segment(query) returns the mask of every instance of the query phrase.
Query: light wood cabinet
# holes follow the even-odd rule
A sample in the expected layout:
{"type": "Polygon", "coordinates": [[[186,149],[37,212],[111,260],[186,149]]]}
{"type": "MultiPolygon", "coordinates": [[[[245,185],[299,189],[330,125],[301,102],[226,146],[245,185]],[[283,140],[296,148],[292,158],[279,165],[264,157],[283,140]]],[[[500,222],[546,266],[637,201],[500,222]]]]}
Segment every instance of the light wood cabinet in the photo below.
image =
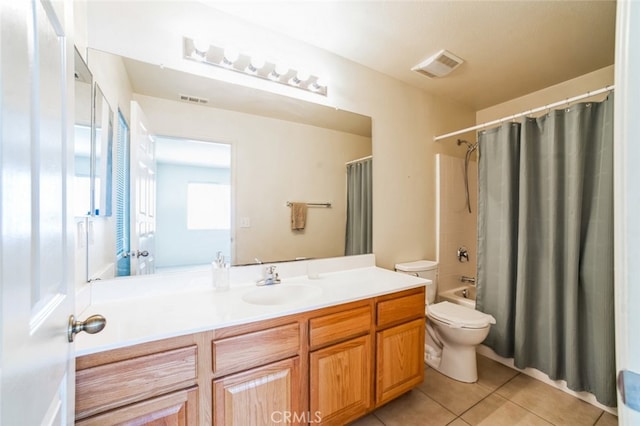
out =
{"type": "Polygon", "coordinates": [[[406,392],[422,382],[424,378],[424,363],[423,359],[425,323],[421,318],[407,323],[386,329],[377,333],[376,368],[376,404],[381,405],[406,392]]]}
{"type": "Polygon", "coordinates": [[[287,421],[305,410],[307,401],[305,397],[307,384],[301,373],[301,354],[306,350],[302,337],[306,329],[306,323],[299,317],[291,316],[283,318],[271,320],[219,330],[212,344],[212,368],[215,379],[213,383],[213,402],[214,424],[221,426],[253,426],[283,424],[304,424],[297,421],[287,421]]]}
{"type": "Polygon", "coordinates": [[[202,367],[199,363],[199,346],[202,333],[138,345],[132,347],[103,352],[78,358],[76,362],[76,403],[75,420],[78,425],[196,425],[206,409],[200,405],[202,386],[198,381],[199,371],[202,367]]]}
{"type": "Polygon", "coordinates": [[[213,382],[214,410],[215,425],[238,426],[254,426],[284,424],[303,424],[298,422],[290,422],[286,420],[303,411],[300,398],[301,390],[298,385],[300,381],[300,362],[298,356],[224,377],[213,382]]]}
{"type": "Polygon", "coordinates": [[[412,291],[404,292],[399,295],[391,295],[380,297],[376,303],[376,390],[376,406],[380,406],[406,392],[422,382],[424,377],[425,293],[423,287],[418,291],[412,291]]]}
{"type": "Polygon", "coordinates": [[[127,425],[144,425],[173,426],[196,425],[198,417],[197,406],[198,394],[197,387],[194,387],[165,395],[111,411],[82,420],[77,421],[75,425],[84,426],[127,425]]]}
{"type": "Polygon", "coordinates": [[[324,310],[319,312],[325,314],[309,320],[310,357],[310,413],[317,414],[318,419],[317,423],[343,425],[367,413],[372,408],[373,370],[373,302],[369,300],[350,304],[333,309],[324,310]]]}
{"type": "Polygon", "coordinates": [[[343,425],[367,413],[372,405],[372,351],[371,336],[369,334],[316,350],[310,354],[310,412],[316,414],[323,424],[343,425]]]}
{"type": "Polygon", "coordinates": [[[76,361],[76,423],[80,425],[228,425],[238,426],[292,424],[346,424],[364,415],[422,382],[424,374],[424,286],[387,295],[301,313],[142,344],[80,357],[76,361]]]}

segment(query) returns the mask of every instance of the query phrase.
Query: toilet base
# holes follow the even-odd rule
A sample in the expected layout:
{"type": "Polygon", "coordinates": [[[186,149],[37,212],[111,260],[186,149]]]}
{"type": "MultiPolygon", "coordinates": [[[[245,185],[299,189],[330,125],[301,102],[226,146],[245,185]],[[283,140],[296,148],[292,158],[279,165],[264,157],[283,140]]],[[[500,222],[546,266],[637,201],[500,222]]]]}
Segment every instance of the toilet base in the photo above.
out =
{"type": "Polygon", "coordinates": [[[475,346],[461,346],[455,347],[445,346],[442,350],[441,362],[439,364],[437,370],[443,374],[455,380],[467,383],[474,383],[478,380],[477,369],[476,350],[475,346]]]}
{"type": "Polygon", "coordinates": [[[425,344],[425,354],[424,359],[426,364],[441,373],[457,381],[468,383],[474,383],[478,380],[477,369],[477,364],[475,347],[457,348],[453,349],[443,348],[441,356],[437,356],[430,352],[425,344]],[[453,353],[454,349],[457,352],[453,353]]]}

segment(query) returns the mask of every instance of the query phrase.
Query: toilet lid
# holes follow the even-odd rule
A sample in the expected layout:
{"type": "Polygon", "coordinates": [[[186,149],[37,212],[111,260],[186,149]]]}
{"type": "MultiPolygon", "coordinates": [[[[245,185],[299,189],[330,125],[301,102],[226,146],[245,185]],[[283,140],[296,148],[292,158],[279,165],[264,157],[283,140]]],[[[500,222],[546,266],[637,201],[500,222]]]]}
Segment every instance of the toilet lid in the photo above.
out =
{"type": "Polygon", "coordinates": [[[497,320],[492,316],[464,306],[445,301],[427,306],[427,315],[433,318],[448,324],[455,328],[483,328],[491,324],[495,324],[497,320]]]}

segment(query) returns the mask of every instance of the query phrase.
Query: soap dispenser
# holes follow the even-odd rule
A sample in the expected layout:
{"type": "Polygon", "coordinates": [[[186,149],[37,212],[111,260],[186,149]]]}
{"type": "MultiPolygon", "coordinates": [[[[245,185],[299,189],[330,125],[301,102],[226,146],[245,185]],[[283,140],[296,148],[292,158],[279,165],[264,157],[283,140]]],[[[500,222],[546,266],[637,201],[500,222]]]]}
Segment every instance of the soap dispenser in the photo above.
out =
{"type": "Polygon", "coordinates": [[[215,291],[224,291],[229,289],[229,264],[225,262],[224,257],[221,251],[217,251],[216,259],[212,263],[212,276],[213,286],[215,291]]]}

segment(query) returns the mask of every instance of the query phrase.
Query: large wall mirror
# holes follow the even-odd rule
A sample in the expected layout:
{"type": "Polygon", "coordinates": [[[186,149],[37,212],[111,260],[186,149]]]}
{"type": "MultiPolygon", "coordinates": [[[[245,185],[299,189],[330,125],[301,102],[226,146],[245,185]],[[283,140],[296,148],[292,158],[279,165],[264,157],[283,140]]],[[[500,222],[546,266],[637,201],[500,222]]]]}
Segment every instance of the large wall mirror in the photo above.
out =
{"type": "Polygon", "coordinates": [[[91,199],[93,204],[92,215],[97,216],[111,216],[112,208],[112,204],[111,199],[112,195],[113,147],[113,112],[98,83],[94,85],[93,114],[93,140],[91,178],[91,199]]]}
{"type": "Polygon", "coordinates": [[[76,48],[74,62],[75,86],[74,155],[75,174],[74,179],[74,216],[111,216],[111,195],[113,128],[113,112],[99,85],[94,82],[93,76],[86,63],[76,48]]]}
{"type": "MultiPolygon", "coordinates": [[[[89,51],[89,65],[96,75],[95,66],[109,66],[124,70],[132,100],[122,97],[121,81],[98,80],[106,95],[117,97],[117,109],[129,112],[128,101],[133,100],[146,117],[144,140],[152,140],[158,155],[153,178],[143,185],[146,196],[151,195],[153,206],[144,210],[154,212],[153,225],[145,224],[147,232],[144,249],[137,245],[136,222],[131,220],[128,256],[154,258],[157,271],[201,267],[214,259],[217,247],[203,238],[190,236],[188,205],[194,205],[197,213],[208,207],[204,204],[192,204],[194,193],[198,197],[229,196],[228,234],[219,232],[215,235],[228,235],[228,253],[233,265],[301,259],[344,256],[346,213],[346,164],[371,154],[371,118],[362,115],[242,86],[234,85],[209,78],[99,51],[89,51]],[[290,202],[309,203],[305,229],[292,230],[290,202]],[[147,246],[161,251],[164,245],[174,251],[148,253],[147,246]],[[216,150],[225,160],[227,165],[221,165],[221,158],[215,158],[216,150]],[[203,144],[212,151],[201,149],[203,144]]],[[[97,235],[88,252],[89,259],[107,252],[114,260],[117,214],[115,206],[113,226],[101,237],[97,235]]],[[[133,118],[125,115],[130,131],[131,153],[135,148],[140,132],[133,118]]],[[[140,200],[139,183],[134,172],[130,177],[131,198],[140,200]]],[[[112,150],[116,151],[121,138],[117,129],[112,150]]],[[[113,202],[122,195],[112,190],[113,202]]]]}
{"type": "Polygon", "coordinates": [[[92,123],[93,85],[93,77],[88,67],[79,52],[75,48],[74,67],[75,112],[74,129],[74,165],[75,169],[74,180],[74,199],[73,210],[74,216],[78,217],[90,215],[92,209],[91,190],[92,123]]]}

